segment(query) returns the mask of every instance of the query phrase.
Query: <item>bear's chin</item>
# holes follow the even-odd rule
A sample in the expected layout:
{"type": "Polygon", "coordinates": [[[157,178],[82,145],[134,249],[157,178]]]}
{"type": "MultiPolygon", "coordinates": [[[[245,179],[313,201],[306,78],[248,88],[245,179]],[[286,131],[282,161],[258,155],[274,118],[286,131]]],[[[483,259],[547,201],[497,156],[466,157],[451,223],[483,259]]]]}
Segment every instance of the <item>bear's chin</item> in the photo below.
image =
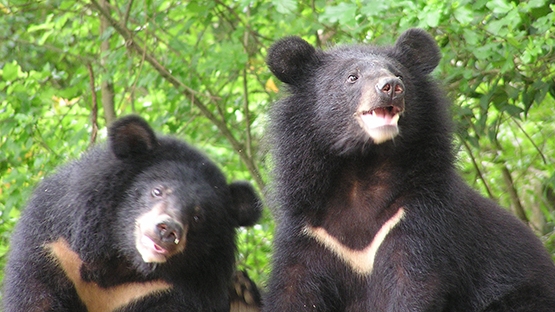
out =
{"type": "Polygon", "coordinates": [[[394,138],[398,135],[399,131],[398,127],[395,125],[391,125],[387,126],[383,126],[375,128],[366,128],[364,129],[373,141],[374,144],[380,144],[393,139],[394,138]]]}

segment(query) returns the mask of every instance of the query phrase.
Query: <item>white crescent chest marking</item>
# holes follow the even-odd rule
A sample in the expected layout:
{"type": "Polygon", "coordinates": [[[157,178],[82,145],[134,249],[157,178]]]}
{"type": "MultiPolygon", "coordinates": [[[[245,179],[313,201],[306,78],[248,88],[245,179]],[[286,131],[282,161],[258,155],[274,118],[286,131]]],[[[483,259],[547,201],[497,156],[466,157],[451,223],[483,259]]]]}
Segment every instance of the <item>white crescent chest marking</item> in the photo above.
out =
{"type": "Polygon", "coordinates": [[[50,250],[53,261],[56,261],[63,270],[68,278],[73,282],[78,295],[86,306],[89,312],[104,312],[116,310],[142,298],[172,289],[173,285],[161,280],[156,280],[148,282],[135,282],[123,284],[107,288],[103,288],[92,282],[82,281],[80,273],[80,268],[83,263],[78,254],[73,251],[64,239],[59,240],[44,246],[50,250]]]}
{"type": "Polygon", "coordinates": [[[304,230],[305,234],[313,238],[341,259],[357,273],[364,275],[370,275],[372,272],[376,253],[386,237],[389,233],[404,217],[404,209],[400,208],[396,214],[386,221],[375,235],[372,241],[367,247],[362,250],[354,250],[345,246],[334,237],[327,232],[327,230],[321,227],[316,227],[306,226],[304,230]]]}

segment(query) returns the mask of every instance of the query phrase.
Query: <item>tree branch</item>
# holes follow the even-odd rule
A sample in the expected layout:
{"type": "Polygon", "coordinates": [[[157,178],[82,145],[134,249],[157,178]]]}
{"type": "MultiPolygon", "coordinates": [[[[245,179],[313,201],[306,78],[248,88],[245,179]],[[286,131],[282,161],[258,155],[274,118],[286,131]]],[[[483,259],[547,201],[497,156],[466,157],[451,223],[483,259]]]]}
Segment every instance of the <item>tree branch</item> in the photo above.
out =
{"type": "Polygon", "coordinates": [[[504,181],[505,181],[506,187],[510,196],[514,211],[518,218],[525,222],[525,223],[529,224],[529,220],[526,215],[517,192],[510,172],[508,168],[502,164],[501,169],[504,181]]]}
{"type": "Polygon", "coordinates": [[[511,118],[511,119],[517,126],[530,142],[534,147],[537,151],[539,155],[542,159],[544,164],[548,164],[547,160],[541,149],[538,147],[534,141],[521,125],[515,118],[511,118]]]}
{"type": "Polygon", "coordinates": [[[474,168],[479,178],[482,182],[485,188],[489,198],[493,199],[495,198],[480,169],[470,147],[466,141],[462,138],[461,137],[461,141],[465,147],[470,158],[474,168]]]}
{"type": "MultiPolygon", "coordinates": [[[[530,223],[528,218],[523,207],[519,196],[515,186],[514,181],[510,172],[508,168],[505,163],[501,163],[500,166],[502,174],[506,189],[509,194],[511,201],[511,205],[516,216],[523,221],[528,224],[530,223]]],[[[498,152],[503,152],[503,148],[497,139],[498,129],[496,129],[496,134],[492,139],[494,145],[498,152]]],[[[501,120],[501,116],[500,118],[497,120],[501,120]]],[[[500,122],[497,123],[500,124],[500,122]]]]}
{"type": "MultiPolygon", "coordinates": [[[[107,125],[111,124],[116,118],[114,95],[114,88],[113,84],[112,79],[106,79],[107,77],[101,80],[100,88],[101,90],[102,105],[104,112],[104,117],[107,125]]],[[[100,63],[103,68],[106,75],[107,75],[107,60],[106,62],[107,55],[110,50],[110,41],[108,37],[100,43],[100,63]]],[[[100,18],[100,27],[99,31],[101,35],[105,33],[109,26],[109,24],[105,17],[101,15],[100,18]]],[[[108,0],[100,0],[100,4],[105,10],[109,11],[109,4],[108,0]]]]}

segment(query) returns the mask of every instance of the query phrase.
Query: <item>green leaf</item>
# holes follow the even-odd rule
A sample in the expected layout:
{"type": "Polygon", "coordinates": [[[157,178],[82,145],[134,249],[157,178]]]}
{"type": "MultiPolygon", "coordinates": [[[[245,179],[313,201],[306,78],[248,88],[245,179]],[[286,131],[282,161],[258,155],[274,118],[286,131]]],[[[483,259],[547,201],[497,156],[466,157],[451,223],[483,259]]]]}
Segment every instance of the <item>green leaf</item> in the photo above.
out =
{"type": "Polygon", "coordinates": [[[466,43],[471,46],[475,46],[478,45],[480,38],[481,40],[480,34],[479,34],[476,32],[469,29],[464,29],[463,32],[463,36],[465,40],[466,43]]]}
{"type": "Polygon", "coordinates": [[[528,3],[527,3],[530,8],[540,8],[544,6],[547,0],[529,0],[528,3]]]}
{"type": "Polygon", "coordinates": [[[361,14],[369,16],[373,16],[380,17],[389,7],[388,3],[381,0],[367,0],[362,2],[361,10],[361,14]]]}
{"type": "Polygon", "coordinates": [[[428,27],[430,27],[434,28],[438,26],[440,21],[441,15],[441,11],[438,9],[433,9],[435,10],[428,11],[425,18],[426,23],[428,27]]]}
{"type": "Polygon", "coordinates": [[[513,5],[505,0],[492,0],[487,2],[486,6],[495,14],[505,14],[511,10],[512,8],[513,10],[513,5]]]}
{"type": "Polygon", "coordinates": [[[47,29],[51,29],[53,27],[54,23],[52,22],[55,16],[54,13],[49,13],[51,14],[47,14],[45,20],[40,24],[30,26],[28,31],[33,32],[39,30],[47,29]]]}
{"type": "Polygon", "coordinates": [[[297,7],[297,1],[293,0],[273,0],[272,2],[274,5],[277,11],[278,12],[282,14],[289,14],[292,12],[296,11],[297,7]]]}
{"type": "Polygon", "coordinates": [[[497,53],[493,48],[496,44],[491,43],[476,48],[472,50],[473,55],[478,59],[483,60],[485,60],[489,58],[493,55],[497,53]]]}
{"type": "Polygon", "coordinates": [[[508,98],[513,99],[517,99],[521,92],[522,91],[508,84],[506,85],[505,86],[505,91],[507,94],[508,98]]]}
{"type": "Polygon", "coordinates": [[[506,105],[504,106],[503,107],[503,111],[507,112],[510,116],[518,116],[525,111],[521,108],[515,105],[506,105]]]}
{"type": "Polygon", "coordinates": [[[521,22],[521,18],[519,14],[517,8],[511,10],[502,18],[498,20],[494,21],[488,23],[486,27],[488,31],[497,36],[506,37],[508,33],[519,26],[521,22]]]}
{"type": "Polygon", "coordinates": [[[17,61],[13,61],[13,62],[5,64],[3,69],[2,70],[2,74],[3,78],[7,81],[11,81],[15,80],[22,74],[20,66],[15,62],[17,61]]]}
{"type": "Polygon", "coordinates": [[[337,22],[351,25],[356,23],[355,16],[356,18],[357,5],[354,3],[350,3],[344,2],[334,6],[328,6],[323,13],[320,18],[321,20],[326,21],[333,23],[337,22]]]}
{"type": "Polygon", "coordinates": [[[462,25],[467,25],[474,21],[474,13],[471,9],[466,6],[460,6],[454,10],[453,14],[456,20],[462,25]]]}

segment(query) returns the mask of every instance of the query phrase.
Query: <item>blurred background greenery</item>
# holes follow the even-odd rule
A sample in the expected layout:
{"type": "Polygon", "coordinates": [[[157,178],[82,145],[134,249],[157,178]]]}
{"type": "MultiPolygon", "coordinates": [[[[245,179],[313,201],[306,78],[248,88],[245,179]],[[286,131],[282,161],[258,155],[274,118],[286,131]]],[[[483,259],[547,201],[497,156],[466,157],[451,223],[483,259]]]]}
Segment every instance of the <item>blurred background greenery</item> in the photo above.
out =
{"type": "MultiPolygon", "coordinates": [[[[188,1],[166,0],[0,0],[0,273],[6,260],[10,234],[34,186],[57,166],[77,157],[91,145],[106,140],[106,126],[117,116],[136,112],[146,118],[157,131],[185,139],[204,151],[221,166],[229,180],[248,179],[264,194],[270,164],[263,136],[269,104],[280,96],[281,85],[272,77],[264,62],[267,49],[277,39],[287,35],[298,35],[322,49],[337,44],[357,42],[391,44],[402,31],[410,27],[423,27],[439,41],[444,58],[434,74],[454,101],[453,114],[458,126],[457,139],[460,171],[471,185],[511,210],[537,233],[551,253],[555,255],[554,218],[555,214],[555,6],[548,0],[513,1],[505,0],[412,1],[334,0],[295,1],[291,0],[194,0],[188,1]]],[[[238,265],[263,287],[268,275],[274,225],[270,209],[266,209],[260,224],[251,229],[240,229],[238,265]]]]}

